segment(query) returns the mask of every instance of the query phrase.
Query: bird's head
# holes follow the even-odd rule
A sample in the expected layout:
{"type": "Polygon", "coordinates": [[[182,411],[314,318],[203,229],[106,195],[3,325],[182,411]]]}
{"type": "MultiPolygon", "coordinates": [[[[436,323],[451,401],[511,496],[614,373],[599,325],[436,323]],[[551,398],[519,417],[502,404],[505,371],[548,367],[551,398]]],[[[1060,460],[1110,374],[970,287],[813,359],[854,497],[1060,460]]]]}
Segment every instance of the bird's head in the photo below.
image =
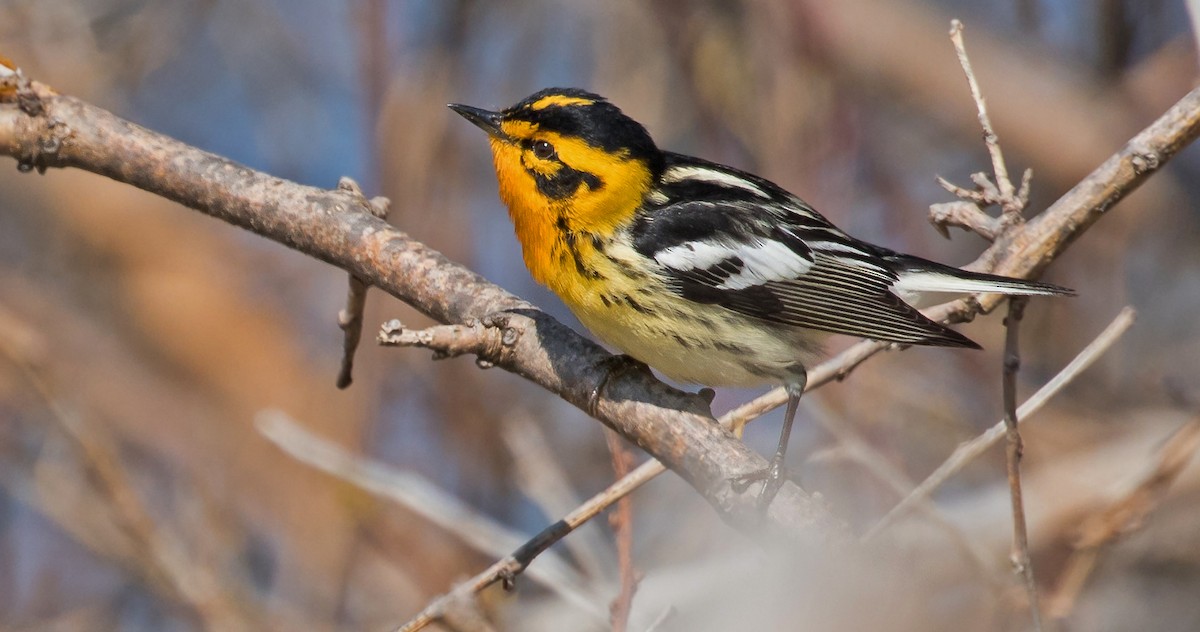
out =
{"type": "Polygon", "coordinates": [[[608,232],[633,215],[662,168],[663,157],[644,127],[599,95],[576,89],[551,88],[540,91],[510,107],[497,112],[452,103],[451,109],[488,133],[502,198],[507,206],[519,233],[565,224],[573,231],[608,232]]]}

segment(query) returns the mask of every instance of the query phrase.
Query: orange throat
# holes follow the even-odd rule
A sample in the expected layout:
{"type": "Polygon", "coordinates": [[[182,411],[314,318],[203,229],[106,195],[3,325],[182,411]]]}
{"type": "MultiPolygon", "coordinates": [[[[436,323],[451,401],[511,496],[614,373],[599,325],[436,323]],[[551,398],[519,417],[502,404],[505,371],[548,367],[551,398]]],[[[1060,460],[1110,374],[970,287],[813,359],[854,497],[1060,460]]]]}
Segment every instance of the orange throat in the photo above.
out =
{"type": "Polygon", "coordinates": [[[509,216],[520,244],[525,265],[538,283],[551,287],[555,272],[553,264],[553,253],[565,246],[563,237],[555,228],[554,221],[560,214],[551,204],[551,200],[539,194],[533,178],[520,167],[517,159],[518,168],[512,168],[513,159],[504,155],[505,151],[512,151],[506,143],[492,141],[500,198],[507,208],[509,216]]]}
{"type": "Polygon", "coordinates": [[[594,239],[605,241],[634,217],[650,187],[650,171],[643,162],[619,156],[601,154],[600,150],[582,145],[573,148],[560,139],[559,144],[572,152],[572,167],[594,175],[601,184],[595,188],[582,184],[569,198],[553,199],[540,191],[534,177],[522,162],[521,149],[514,144],[493,138],[491,144],[501,199],[506,206],[522,249],[524,262],[535,280],[553,291],[570,305],[574,305],[595,289],[596,278],[588,272],[604,264],[597,259],[603,256],[595,247],[594,239]]]}

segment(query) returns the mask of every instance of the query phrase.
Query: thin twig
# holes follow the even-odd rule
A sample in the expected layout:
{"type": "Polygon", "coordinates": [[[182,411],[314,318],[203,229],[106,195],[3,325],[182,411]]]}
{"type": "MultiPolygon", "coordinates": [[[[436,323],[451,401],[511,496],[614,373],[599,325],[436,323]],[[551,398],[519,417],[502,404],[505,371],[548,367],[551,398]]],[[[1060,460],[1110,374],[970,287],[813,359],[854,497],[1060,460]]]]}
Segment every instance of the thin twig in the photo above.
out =
{"type": "MultiPolygon", "coordinates": [[[[977,234],[989,241],[994,241],[1003,229],[1001,222],[995,218],[983,212],[978,204],[961,199],[957,201],[932,204],[929,210],[929,221],[944,238],[950,237],[947,227],[954,226],[977,234]]],[[[958,187],[939,177],[938,182],[950,192],[964,198],[973,197],[977,192],[958,187]]]]}
{"type": "MultiPolygon", "coordinates": [[[[810,399],[809,408],[810,415],[834,437],[846,458],[861,467],[878,482],[894,494],[897,499],[903,498],[913,490],[914,484],[905,473],[895,466],[848,424],[835,421],[834,416],[818,404],[813,404],[810,399]]],[[[946,533],[949,538],[962,552],[993,591],[999,593],[1008,586],[996,580],[988,561],[988,555],[982,546],[967,536],[960,527],[952,522],[930,501],[919,503],[919,509],[927,519],[946,533]]]]}
{"type": "MultiPolygon", "coordinates": [[[[382,464],[362,458],[308,431],[280,411],[265,411],[256,418],[256,425],[261,433],[297,460],[345,480],[366,491],[401,504],[455,535],[473,548],[487,555],[498,557],[515,548],[526,549],[525,537],[501,525],[472,509],[419,476],[405,472],[398,472],[382,464]]],[[[606,620],[605,614],[596,607],[594,597],[583,587],[588,583],[559,556],[551,554],[543,558],[538,566],[530,571],[531,578],[598,620],[606,620]]]]}
{"type": "Polygon", "coordinates": [[[1005,319],[1006,335],[1002,380],[1005,415],[1007,476],[1010,489],[1013,520],[1013,538],[1010,556],[1015,572],[1021,577],[1028,599],[1034,630],[1040,632],[1043,628],[1038,592],[1029,551],[1028,536],[1020,474],[1020,463],[1023,453],[1023,443],[1018,427],[1019,420],[1017,402],[1017,376],[1020,366],[1019,339],[1019,327],[1028,299],[1024,297],[1011,297],[1008,312],[1005,319]]]}
{"type": "Polygon", "coordinates": [[[1014,213],[1019,214],[1024,207],[1015,207],[1011,204],[1017,200],[1016,191],[1010,179],[997,135],[991,123],[983,96],[966,51],[963,36],[963,23],[956,19],[951,21],[950,37],[954,45],[956,54],[966,76],[972,97],[976,103],[979,121],[983,132],[984,141],[991,158],[999,200],[1004,202],[1002,209],[1006,214],[1014,213]]]}
{"type": "Polygon", "coordinates": [[[408,329],[397,319],[389,320],[382,325],[376,340],[383,346],[411,347],[428,349],[434,351],[434,359],[442,359],[469,354],[478,356],[480,363],[487,365],[503,361],[505,355],[516,343],[521,334],[520,330],[507,325],[506,314],[497,314],[480,320],[473,320],[461,325],[439,325],[419,330],[408,329]]]}
{"type": "MultiPolygon", "coordinates": [[[[872,539],[910,510],[918,503],[928,498],[937,488],[1005,436],[1005,425],[1003,419],[974,439],[958,446],[947,459],[863,536],[864,541],[872,539]]],[[[1125,307],[1109,325],[1056,375],[1023,403],[1017,411],[1018,419],[1025,422],[1051,398],[1086,369],[1115,343],[1134,323],[1136,312],[1132,307],[1125,307]]]]}
{"type": "MultiPolygon", "coordinates": [[[[538,506],[546,518],[553,519],[570,511],[579,505],[582,499],[570,485],[570,477],[540,426],[525,409],[519,408],[503,417],[501,435],[511,455],[518,489],[538,506]]],[[[609,570],[616,572],[611,560],[616,558],[615,549],[597,524],[591,528],[581,528],[563,542],[583,574],[594,582],[606,577],[609,570]]]]}
{"type": "MultiPolygon", "coordinates": [[[[610,605],[610,617],[612,632],[626,632],[633,600],[640,578],[633,562],[633,520],[631,498],[626,494],[617,503],[616,509],[608,518],[614,533],[617,551],[619,575],[619,592],[610,605]]],[[[617,480],[624,478],[632,468],[633,456],[622,438],[615,432],[608,430],[605,435],[612,459],[613,467],[617,480]]]]}
{"type": "Polygon", "coordinates": [[[369,286],[355,275],[349,275],[346,305],[338,314],[338,325],[343,331],[343,354],[341,364],[336,382],[336,386],[340,389],[346,389],[352,382],[352,375],[355,352],[360,342],[363,323],[363,317],[367,292],[369,286]]]}
{"type": "Polygon", "coordinates": [[[422,629],[441,618],[447,605],[460,598],[473,595],[498,582],[511,586],[517,575],[523,572],[533,559],[577,528],[643,484],[664,471],[665,467],[659,461],[651,460],[642,464],[631,473],[588,500],[562,519],[543,530],[509,555],[447,593],[433,600],[415,617],[399,628],[396,632],[414,632],[422,629]]]}
{"type": "Polygon", "coordinates": [[[1165,442],[1153,467],[1139,475],[1129,491],[1083,521],[1074,549],[1058,579],[1054,592],[1047,600],[1047,613],[1052,619],[1061,620],[1068,616],[1074,608],[1077,598],[1103,551],[1120,538],[1140,528],[1152,512],[1160,506],[1171,486],[1192,460],[1200,446],[1200,418],[1194,418],[1178,429],[1165,442]]]}
{"type": "MultiPolygon", "coordinates": [[[[831,382],[843,380],[863,362],[881,351],[898,348],[895,344],[867,340],[855,344],[828,360],[809,370],[804,393],[806,393],[831,382]]],[[[729,411],[718,421],[737,436],[741,436],[747,423],[783,405],[788,397],[785,388],[779,387],[743,405],[729,411]]]]}

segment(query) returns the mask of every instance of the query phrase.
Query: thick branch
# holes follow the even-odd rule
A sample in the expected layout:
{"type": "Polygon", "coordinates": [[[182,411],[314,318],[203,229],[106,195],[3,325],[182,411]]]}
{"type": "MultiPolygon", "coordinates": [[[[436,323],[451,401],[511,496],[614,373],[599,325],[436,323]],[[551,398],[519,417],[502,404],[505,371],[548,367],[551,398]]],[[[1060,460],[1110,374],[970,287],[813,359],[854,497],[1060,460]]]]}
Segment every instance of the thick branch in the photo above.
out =
{"type": "MultiPolygon", "coordinates": [[[[35,85],[18,97],[0,100],[0,153],[14,157],[23,168],[76,167],[131,184],[246,229],[344,269],[366,283],[389,292],[443,323],[459,323],[506,311],[507,323],[523,333],[497,366],[524,376],[586,411],[591,393],[604,377],[606,352],[539,310],[375,217],[365,200],[346,191],[316,189],[273,177],[153,132],[86,103],[35,85]]],[[[767,467],[765,460],[715,423],[702,400],[627,371],[608,382],[594,410],[600,420],[681,475],[730,522],[750,529],[765,526],[776,533],[795,533],[798,526],[834,525],[827,511],[795,486],[788,484],[764,521],[757,509],[753,492],[736,493],[728,482],[739,475],[767,467]]]]}

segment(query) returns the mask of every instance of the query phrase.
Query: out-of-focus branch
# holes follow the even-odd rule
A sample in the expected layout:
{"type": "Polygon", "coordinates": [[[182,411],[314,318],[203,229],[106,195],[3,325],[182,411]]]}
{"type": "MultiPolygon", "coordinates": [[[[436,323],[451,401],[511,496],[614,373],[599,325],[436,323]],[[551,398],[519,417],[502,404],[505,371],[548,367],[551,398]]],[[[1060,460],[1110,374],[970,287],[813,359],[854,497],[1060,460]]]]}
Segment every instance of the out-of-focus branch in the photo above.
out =
{"type": "MultiPolygon", "coordinates": [[[[466,505],[418,475],[394,470],[380,463],[351,454],[343,448],[311,433],[280,411],[263,411],[255,421],[259,431],[267,438],[296,459],[409,509],[461,539],[474,549],[488,556],[499,557],[524,544],[525,538],[466,505]]],[[[604,621],[603,614],[585,588],[587,582],[559,555],[546,555],[530,574],[533,580],[562,597],[585,613],[593,615],[596,621],[604,621]]]]}
{"type": "MultiPolygon", "coordinates": [[[[976,438],[962,444],[934,471],[863,536],[863,540],[869,540],[888,527],[919,503],[924,501],[947,480],[1005,436],[1005,422],[1001,420],[976,438]]],[[[1017,419],[1026,420],[1052,397],[1108,350],[1132,325],[1135,319],[1135,310],[1126,306],[1114,320],[1065,367],[1017,409],[1017,419]]]]}
{"type": "Polygon", "coordinates": [[[1004,353],[1003,380],[1004,419],[1006,442],[1006,469],[1010,492],[1013,521],[1013,533],[1010,557],[1014,572],[1020,576],[1028,598],[1034,631],[1039,632],[1043,630],[1040,602],[1029,550],[1027,526],[1020,473],[1020,465],[1023,455],[1023,443],[1018,426],[1019,420],[1017,409],[1017,375],[1020,366],[1019,343],[1019,327],[1028,298],[1024,297],[1012,297],[1009,303],[1008,313],[1005,319],[1006,341],[1004,353]]]}
{"type": "MultiPolygon", "coordinates": [[[[619,578],[619,589],[617,595],[610,604],[610,627],[613,632],[625,632],[628,628],[633,599],[641,579],[633,561],[633,513],[631,499],[626,495],[617,502],[617,507],[608,517],[614,533],[618,560],[619,578]]],[[[629,474],[632,467],[633,455],[618,435],[610,431],[605,434],[611,455],[616,479],[620,480],[629,474]]]]}
{"type": "MultiPolygon", "coordinates": [[[[121,463],[118,447],[105,435],[89,427],[80,414],[65,403],[52,376],[47,375],[37,359],[41,345],[34,337],[25,335],[20,322],[0,310],[0,359],[13,364],[43,401],[73,450],[78,452],[89,482],[88,493],[101,497],[109,511],[96,521],[110,521],[127,542],[123,551],[94,546],[96,541],[81,537],[81,542],[122,563],[142,576],[147,585],[192,612],[207,629],[249,630],[263,625],[268,620],[265,614],[238,600],[234,590],[222,582],[214,568],[195,559],[183,543],[177,530],[155,520],[121,463]]],[[[36,502],[48,517],[63,523],[63,505],[55,506],[62,495],[50,494],[51,499],[36,502]]],[[[79,513],[66,513],[65,530],[77,533],[80,528],[79,513]]],[[[97,525],[84,521],[84,530],[95,530],[97,525]]]]}
{"type": "Polygon", "coordinates": [[[1200,449],[1200,418],[1193,418],[1167,439],[1154,466],[1140,476],[1131,489],[1108,506],[1086,518],[1080,527],[1078,540],[1074,545],[1074,550],[1059,578],[1054,592],[1048,601],[1048,615],[1056,619],[1063,619],[1071,613],[1078,596],[1101,554],[1117,540],[1141,527],[1152,512],[1158,508],[1174,482],[1200,449]]]}

